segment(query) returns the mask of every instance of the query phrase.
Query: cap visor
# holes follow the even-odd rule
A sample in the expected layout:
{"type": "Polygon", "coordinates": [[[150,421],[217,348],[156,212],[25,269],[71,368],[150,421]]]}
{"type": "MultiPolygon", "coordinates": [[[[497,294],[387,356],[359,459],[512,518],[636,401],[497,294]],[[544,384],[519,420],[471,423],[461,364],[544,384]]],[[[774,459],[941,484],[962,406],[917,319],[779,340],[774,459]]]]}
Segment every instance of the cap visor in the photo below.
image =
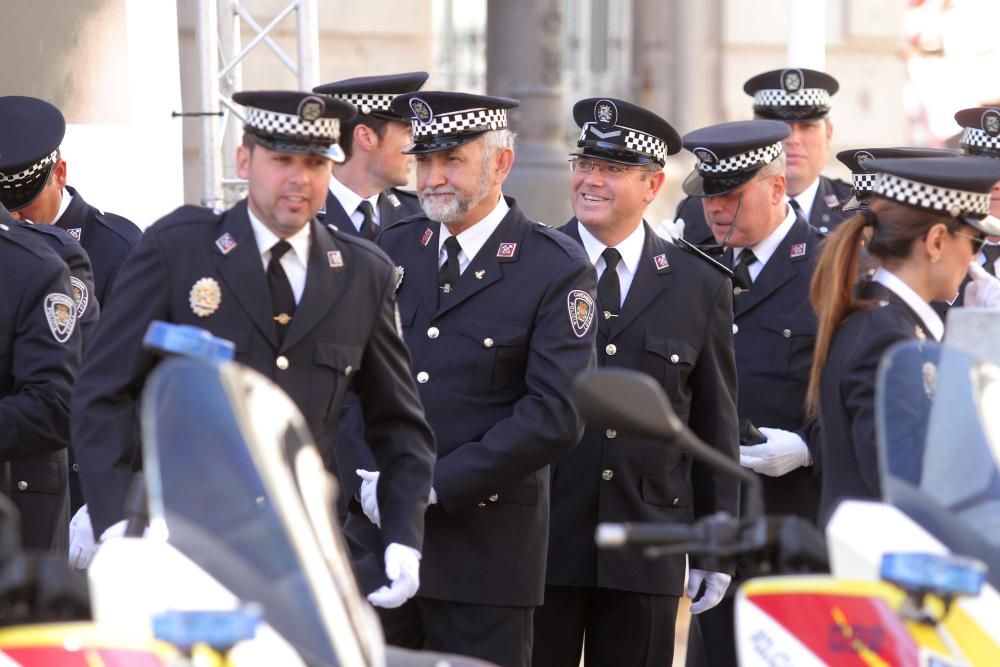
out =
{"type": "Polygon", "coordinates": [[[867,198],[863,199],[859,199],[856,195],[852,195],[844,204],[842,207],[842,211],[850,211],[863,209],[868,207],[868,202],[867,198]]]}
{"type": "Polygon", "coordinates": [[[787,106],[775,107],[755,106],[753,110],[756,118],[761,119],[776,120],[788,122],[816,120],[827,116],[830,109],[826,106],[787,106]]]}
{"type": "Polygon", "coordinates": [[[37,174],[31,181],[14,186],[4,183],[0,188],[0,201],[11,213],[30,205],[41,192],[47,182],[54,164],[37,174]]]}
{"type": "Polygon", "coordinates": [[[641,166],[655,162],[660,163],[652,157],[644,155],[604,149],[591,146],[584,146],[579,150],[569,154],[575,157],[587,157],[630,166],[641,166]]]}
{"type": "Polygon", "coordinates": [[[484,135],[489,130],[484,130],[478,132],[460,135],[434,137],[424,140],[416,141],[402,150],[401,152],[405,154],[424,154],[449,150],[471,142],[484,135]]]}
{"type": "Polygon", "coordinates": [[[961,216],[965,222],[990,236],[1000,236],[1000,219],[989,214],[984,217],[972,216],[961,216]]]}

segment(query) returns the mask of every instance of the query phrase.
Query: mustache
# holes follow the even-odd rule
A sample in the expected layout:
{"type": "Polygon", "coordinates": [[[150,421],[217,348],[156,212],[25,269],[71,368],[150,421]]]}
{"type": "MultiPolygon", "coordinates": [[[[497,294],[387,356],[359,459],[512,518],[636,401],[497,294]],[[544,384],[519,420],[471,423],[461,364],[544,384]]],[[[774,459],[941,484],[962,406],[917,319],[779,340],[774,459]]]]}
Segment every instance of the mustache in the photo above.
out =
{"type": "Polygon", "coordinates": [[[419,193],[420,196],[437,195],[455,195],[458,193],[454,188],[442,187],[436,188],[424,188],[419,193]]]}

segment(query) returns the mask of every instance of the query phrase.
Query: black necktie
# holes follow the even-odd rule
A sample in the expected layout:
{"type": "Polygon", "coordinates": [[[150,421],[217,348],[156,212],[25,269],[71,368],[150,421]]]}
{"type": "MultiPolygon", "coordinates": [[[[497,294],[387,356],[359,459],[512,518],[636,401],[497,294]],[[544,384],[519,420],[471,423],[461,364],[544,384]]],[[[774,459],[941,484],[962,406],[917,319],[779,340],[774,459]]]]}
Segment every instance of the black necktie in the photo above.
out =
{"type": "Polygon", "coordinates": [[[1000,255],[1000,245],[994,244],[983,245],[982,250],[981,250],[987,260],[984,267],[988,273],[995,276],[995,263],[1000,255]]]}
{"type": "Polygon", "coordinates": [[[444,242],[444,247],[447,253],[446,261],[439,268],[439,304],[445,295],[449,295],[453,293],[460,275],[459,266],[459,252],[462,250],[456,236],[449,236],[444,242]]]}
{"type": "Polygon", "coordinates": [[[267,269],[267,278],[271,297],[274,320],[279,341],[283,341],[284,335],[295,311],[296,306],[294,294],[287,276],[280,262],[280,258],[292,247],[286,240],[279,240],[271,249],[271,256],[267,269]]]}
{"type": "Polygon", "coordinates": [[[740,288],[741,292],[749,291],[752,282],[749,272],[749,266],[758,260],[750,248],[743,248],[739,255],[739,263],[733,268],[733,281],[734,287],[740,288]]]}
{"type": "Polygon", "coordinates": [[[789,198],[788,202],[790,206],[797,216],[805,220],[807,219],[800,204],[793,198],[789,198]]]}
{"type": "Polygon", "coordinates": [[[362,213],[363,219],[360,229],[361,236],[370,240],[374,240],[379,231],[378,226],[374,222],[374,211],[371,203],[367,200],[362,200],[356,210],[362,213]]]}
{"type": "Polygon", "coordinates": [[[620,253],[614,248],[608,246],[602,253],[606,266],[598,282],[597,290],[599,306],[602,318],[607,319],[618,316],[620,310],[621,298],[620,283],[616,268],[621,258],[620,253]]]}

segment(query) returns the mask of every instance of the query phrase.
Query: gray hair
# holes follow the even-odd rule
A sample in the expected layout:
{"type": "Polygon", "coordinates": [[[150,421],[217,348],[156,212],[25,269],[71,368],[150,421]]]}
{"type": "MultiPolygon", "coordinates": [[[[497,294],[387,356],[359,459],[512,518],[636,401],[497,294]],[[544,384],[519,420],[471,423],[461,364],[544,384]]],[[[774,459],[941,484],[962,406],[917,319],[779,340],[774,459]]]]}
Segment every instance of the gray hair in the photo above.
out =
{"type": "Polygon", "coordinates": [[[485,161],[489,161],[500,149],[507,148],[514,149],[516,133],[508,128],[489,131],[483,135],[483,156],[485,161]]]}
{"type": "Polygon", "coordinates": [[[783,150],[776,158],[762,168],[758,173],[758,178],[765,178],[780,175],[784,175],[786,171],[787,158],[783,150]]]}

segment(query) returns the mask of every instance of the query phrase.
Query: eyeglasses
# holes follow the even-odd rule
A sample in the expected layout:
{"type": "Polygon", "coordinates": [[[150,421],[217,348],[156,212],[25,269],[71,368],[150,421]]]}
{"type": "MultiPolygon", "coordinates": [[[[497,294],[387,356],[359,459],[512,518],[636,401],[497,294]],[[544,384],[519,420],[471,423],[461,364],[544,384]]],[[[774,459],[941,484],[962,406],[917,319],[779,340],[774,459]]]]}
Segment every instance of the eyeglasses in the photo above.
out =
{"type": "Polygon", "coordinates": [[[954,235],[961,236],[970,239],[972,247],[973,254],[979,254],[987,239],[985,232],[979,232],[975,235],[966,234],[955,230],[954,235]]]}
{"type": "Polygon", "coordinates": [[[589,174],[597,172],[603,173],[607,178],[616,178],[621,177],[631,171],[640,171],[645,169],[645,167],[635,166],[631,166],[610,162],[575,159],[569,161],[572,172],[582,174],[589,174]]]}

